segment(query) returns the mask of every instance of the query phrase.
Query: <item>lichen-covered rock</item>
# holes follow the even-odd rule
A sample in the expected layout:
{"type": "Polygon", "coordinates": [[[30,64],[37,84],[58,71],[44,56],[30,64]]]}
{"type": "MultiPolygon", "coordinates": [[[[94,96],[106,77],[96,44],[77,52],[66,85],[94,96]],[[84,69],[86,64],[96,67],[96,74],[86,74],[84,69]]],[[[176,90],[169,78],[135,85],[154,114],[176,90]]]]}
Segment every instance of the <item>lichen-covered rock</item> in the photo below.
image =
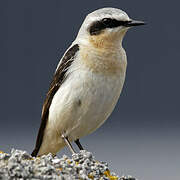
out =
{"type": "Polygon", "coordinates": [[[84,150],[72,155],[72,158],[68,158],[65,154],[62,158],[54,157],[50,154],[35,158],[31,157],[26,151],[12,149],[11,153],[7,154],[0,151],[0,180],[14,180],[18,179],[25,180],[23,179],[30,180],[36,180],[41,179],[48,180],[52,179],[57,180],[93,180],[91,179],[98,180],[136,180],[131,177],[123,177],[119,178],[115,173],[110,173],[107,163],[95,160],[91,153],[84,150]]]}

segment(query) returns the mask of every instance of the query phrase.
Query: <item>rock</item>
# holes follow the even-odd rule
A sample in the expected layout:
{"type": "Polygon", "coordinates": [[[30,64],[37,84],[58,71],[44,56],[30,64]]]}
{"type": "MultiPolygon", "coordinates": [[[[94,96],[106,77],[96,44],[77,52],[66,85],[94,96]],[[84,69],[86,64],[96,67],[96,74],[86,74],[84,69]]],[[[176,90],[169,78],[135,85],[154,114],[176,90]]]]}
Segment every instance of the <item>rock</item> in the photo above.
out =
{"type": "Polygon", "coordinates": [[[86,152],[88,151],[83,150],[76,154],[73,154],[71,159],[64,154],[62,158],[54,157],[50,154],[35,158],[30,155],[25,151],[18,150],[12,149],[10,154],[7,154],[0,151],[0,180],[6,180],[27,179],[36,180],[41,179],[48,180],[52,179],[57,180],[76,180],[80,179],[85,180],[93,180],[91,179],[98,180],[134,180],[136,179],[129,176],[118,177],[115,173],[110,173],[108,166],[108,164],[104,162],[100,162],[95,159],[91,152],[86,152]]]}

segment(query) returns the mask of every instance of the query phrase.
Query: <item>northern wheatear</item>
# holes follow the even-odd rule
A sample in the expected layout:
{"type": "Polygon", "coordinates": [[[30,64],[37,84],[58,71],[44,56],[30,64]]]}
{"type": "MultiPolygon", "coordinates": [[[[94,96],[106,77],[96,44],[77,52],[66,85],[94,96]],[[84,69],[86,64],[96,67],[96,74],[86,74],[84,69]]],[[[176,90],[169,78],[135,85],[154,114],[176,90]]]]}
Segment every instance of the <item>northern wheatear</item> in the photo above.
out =
{"type": "Polygon", "coordinates": [[[122,46],[122,40],[128,29],[133,26],[143,25],[144,22],[131,20],[126,13],[119,9],[113,8],[102,8],[91,13],[86,17],[75,40],[65,53],[59,63],[56,70],[44,103],[42,111],[42,119],[34,151],[32,152],[32,156],[39,156],[50,153],[55,154],[67,144],[72,152],[74,151],[70,143],[74,141],[80,149],[83,149],[79,141],[80,138],[91,133],[103,124],[112,112],[117,102],[124,84],[127,62],[126,53],[122,46]]]}

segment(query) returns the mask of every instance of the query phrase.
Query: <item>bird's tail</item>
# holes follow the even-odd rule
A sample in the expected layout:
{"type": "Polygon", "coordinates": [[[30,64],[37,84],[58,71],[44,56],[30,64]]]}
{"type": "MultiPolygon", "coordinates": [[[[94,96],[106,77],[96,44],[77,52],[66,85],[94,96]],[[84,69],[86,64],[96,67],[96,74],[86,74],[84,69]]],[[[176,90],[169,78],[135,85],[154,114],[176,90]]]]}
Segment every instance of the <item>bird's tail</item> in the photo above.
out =
{"type": "Polygon", "coordinates": [[[32,157],[36,157],[38,153],[38,149],[36,147],[31,154],[32,157]]]}

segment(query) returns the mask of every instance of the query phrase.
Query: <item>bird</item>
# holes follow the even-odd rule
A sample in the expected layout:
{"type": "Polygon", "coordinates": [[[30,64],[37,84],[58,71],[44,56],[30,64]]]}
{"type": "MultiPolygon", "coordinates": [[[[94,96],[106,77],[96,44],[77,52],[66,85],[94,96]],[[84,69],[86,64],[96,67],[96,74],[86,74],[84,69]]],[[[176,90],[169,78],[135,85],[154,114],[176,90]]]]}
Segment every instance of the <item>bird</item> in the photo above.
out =
{"type": "Polygon", "coordinates": [[[121,93],[125,79],[127,64],[127,58],[126,53],[122,45],[123,38],[129,28],[136,26],[144,25],[144,21],[137,21],[130,18],[127,13],[117,8],[105,7],[96,10],[87,15],[79,30],[75,39],[66,51],[59,62],[56,69],[42,108],[41,123],[38,134],[35,147],[32,153],[32,156],[41,156],[50,153],[54,155],[67,145],[72,153],[76,153],[71,143],[75,142],[81,151],[83,148],[80,142],[80,138],[90,134],[100,127],[108,118],[113,111],[117,103],[121,93]]]}

